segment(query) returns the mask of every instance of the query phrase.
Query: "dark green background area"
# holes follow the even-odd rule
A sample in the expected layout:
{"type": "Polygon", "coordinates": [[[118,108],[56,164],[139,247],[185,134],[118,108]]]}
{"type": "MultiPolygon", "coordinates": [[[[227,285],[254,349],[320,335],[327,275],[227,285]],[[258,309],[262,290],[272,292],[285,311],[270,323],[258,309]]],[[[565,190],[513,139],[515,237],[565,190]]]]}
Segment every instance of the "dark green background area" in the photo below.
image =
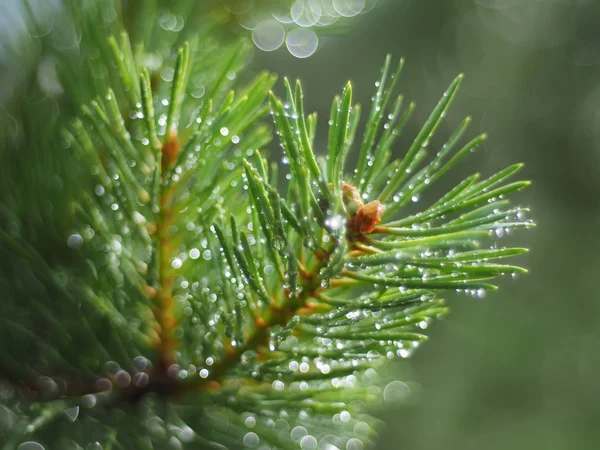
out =
{"type": "Polygon", "coordinates": [[[282,50],[270,54],[258,52],[254,64],[304,81],[308,106],[320,113],[323,134],[331,99],[349,77],[355,82],[355,92],[363,106],[369,104],[378,70],[387,52],[407,60],[399,86],[406,98],[417,101],[417,112],[395,150],[401,155],[454,75],[464,71],[466,78],[444,128],[438,132],[437,144],[465,115],[473,115],[471,137],[485,130],[491,135],[485,147],[462,164],[463,172],[448,177],[446,188],[467,172],[480,171],[487,174],[520,160],[526,164],[522,176],[534,182],[528,190],[515,196],[515,201],[530,207],[538,228],[502,238],[499,244],[529,246],[532,252],[519,260],[531,273],[513,281],[508,277],[500,282],[501,289],[480,300],[464,296],[448,299],[453,311],[447,319],[430,327],[431,338],[407,364],[422,388],[416,405],[397,408],[386,413],[387,427],[379,448],[416,450],[429,449],[600,449],[600,382],[600,308],[596,285],[599,275],[600,176],[600,3],[592,0],[391,0],[382,2],[343,37],[328,39],[317,53],[307,60],[297,60],[282,50]]]}

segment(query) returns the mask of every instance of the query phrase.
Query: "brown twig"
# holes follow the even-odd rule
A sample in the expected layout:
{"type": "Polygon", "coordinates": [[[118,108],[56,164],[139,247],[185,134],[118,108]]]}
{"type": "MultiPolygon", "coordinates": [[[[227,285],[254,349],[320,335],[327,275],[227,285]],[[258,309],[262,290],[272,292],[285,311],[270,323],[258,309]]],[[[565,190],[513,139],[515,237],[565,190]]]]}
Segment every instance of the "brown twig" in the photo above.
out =
{"type": "Polygon", "coordinates": [[[297,297],[292,297],[286,290],[286,298],[282,305],[272,305],[266,312],[261,321],[257,322],[254,330],[243,345],[236,347],[231,347],[226,351],[224,360],[214,366],[209,377],[196,384],[196,388],[213,389],[219,387],[230,370],[240,361],[243,354],[249,350],[256,350],[260,347],[268,345],[269,330],[278,325],[285,326],[294,315],[305,312],[311,307],[307,303],[308,299],[315,296],[317,292],[321,289],[317,275],[319,271],[328,261],[330,253],[319,259],[317,266],[310,272],[306,272],[303,278],[306,282],[297,297]]]}

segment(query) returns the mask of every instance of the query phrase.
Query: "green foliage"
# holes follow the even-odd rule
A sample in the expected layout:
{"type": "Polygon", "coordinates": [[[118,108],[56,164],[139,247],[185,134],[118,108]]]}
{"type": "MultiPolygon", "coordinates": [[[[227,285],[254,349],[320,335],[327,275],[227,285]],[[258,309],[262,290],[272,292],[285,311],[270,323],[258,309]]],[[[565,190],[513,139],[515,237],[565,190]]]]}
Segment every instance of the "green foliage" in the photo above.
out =
{"type": "MultiPolygon", "coordinates": [[[[36,440],[52,448],[78,448],[97,441],[102,448],[240,448],[317,448],[359,448],[373,446],[381,425],[372,412],[381,404],[382,392],[395,386],[383,367],[389,359],[409,356],[426,337],[422,330],[448,312],[442,296],[449,291],[463,291],[480,297],[496,287],[489,280],[525,269],[494,261],[524,253],[524,249],[498,247],[493,238],[533,224],[522,219],[526,209],[510,206],[507,196],[529,183],[508,181],[521,166],[511,166],[484,180],[473,174],[419,213],[405,214],[404,208],[483,142],[485,134],[459,146],[470,120],[466,118],[438,151],[429,144],[459,87],[462,76],[453,81],[402,158],[393,159],[394,142],[414,110],[414,103],[403,109],[403,97],[391,98],[404,62],[393,68],[391,57],[385,61],[362,139],[356,138],[361,108],[353,103],[350,82],[332,104],[326,155],[314,154],[317,116],[305,114],[302,85],[284,80],[282,99],[271,92],[277,78],[264,72],[243,83],[236,82],[251,49],[244,34],[229,40],[220,26],[230,19],[222,10],[182,1],[172,13],[176,18],[205,13],[201,27],[167,32],[164,27],[146,26],[143,17],[154,15],[157,2],[140,2],[138,16],[118,16],[106,29],[93,23],[113,2],[84,2],[71,9],[82,38],[78,65],[91,68],[91,82],[77,83],[72,53],[59,54],[62,81],[73,104],[81,104],[80,112],[61,127],[57,143],[86,175],[69,198],[69,226],[63,258],[50,258],[39,251],[30,235],[17,229],[23,218],[11,214],[0,234],[4,288],[0,339],[18,344],[2,347],[0,373],[6,381],[2,410],[11,429],[1,429],[6,449],[36,440]],[[265,158],[272,131],[263,119],[271,113],[283,154],[282,165],[265,158]],[[356,148],[357,168],[349,168],[348,156],[356,148]]],[[[3,206],[5,216],[24,200],[13,195],[3,206]]]]}

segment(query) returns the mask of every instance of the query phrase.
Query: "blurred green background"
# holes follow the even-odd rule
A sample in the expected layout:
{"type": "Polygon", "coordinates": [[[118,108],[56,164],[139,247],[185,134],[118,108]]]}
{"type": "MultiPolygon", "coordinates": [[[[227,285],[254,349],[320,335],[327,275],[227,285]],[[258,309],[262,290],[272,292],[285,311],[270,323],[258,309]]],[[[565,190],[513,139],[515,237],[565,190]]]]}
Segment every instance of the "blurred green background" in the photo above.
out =
{"type": "MultiPolygon", "coordinates": [[[[600,164],[600,3],[596,0],[383,0],[341,37],[322,38],[319,51],[307,59],[297,59],[283,49],[270,53],[257,51],[253,64],[256,69],[266,69],[305,81],[307,108],[318,111],[323,122],[328,115],[331,100],[349,78],[355,82],[355,93],[363,105],[369,105],[378,71],[387,53],[408,60],[399,86],[407,98],[417,102],[417,111],[396,148],[401,155],[449,83],[461,71],[467,77],[443,128],[438,133],[438,144],[467,114],[473,117],[470,136],[486,130],[490,135],[488,143],[448,177],[446,187],[475,170],[488,175],[519,160],[526,163],[523,176],[534,181],[533,187],[517,196],[519,203],[532,208],[531,216],[538,224],[538,228],[503,238],[513,244],[531,247],[531,253],[518,261],[531,272],[517,280],[503,279],[500,290],[480,299],[458,296],[449,300],[454,313],[430,329],[431,338],[409,362],[397,364],[399,377],[418,381],[421,387],[410,403],[384,412],[387,424],[379,449],[600,449],[600,390],[597,373],[600,369],[600,307],[594,286],[598,275],[600,164]]],[[[0,100],[9,94],[18,73],[10,60],[0,64],[0,100]]],[[[11,21],[0,19],[0,38],[6,40],[11,21]]]]}
{"type": "Polygon", "coordinates": [[[403,153],[445,88],[458,72],[467,75],[439,138],[446,136],[465,115],[473,115],[472,135],[485,130],[491,135],[485,147],[463,163],[464,173],[481,171],[488,174],[514,162],[525,162],[523,176],[533,181],[532,187],[514,198],[530,207],[538,228],[501,239],[530,247],[531,253],[519,261],[531,271],[526,277],[501,280],[501,289],[482,300],[465,297],[450,298],[451,316],[431,327],[431,338],[407,363],[423,389],[414,403],[386,413],[387,426],[380,449],[600,449],[600,383],[600,303],[597,298],[600,210],[600,1],[589,0],[383,0],[343,37],[321,41],[322,48],[308,60],[298,60],[283,51],[256,54],[255,65],[304,80],[308,105],[327,118],[331,98],[349,77],[355,82],[355,92],[363,105],[369,104],[380,65],[388,52],[405,57],[407,63],[399,85],[406,98],[417,101],[417,112],[396,150],[403,153]]]}

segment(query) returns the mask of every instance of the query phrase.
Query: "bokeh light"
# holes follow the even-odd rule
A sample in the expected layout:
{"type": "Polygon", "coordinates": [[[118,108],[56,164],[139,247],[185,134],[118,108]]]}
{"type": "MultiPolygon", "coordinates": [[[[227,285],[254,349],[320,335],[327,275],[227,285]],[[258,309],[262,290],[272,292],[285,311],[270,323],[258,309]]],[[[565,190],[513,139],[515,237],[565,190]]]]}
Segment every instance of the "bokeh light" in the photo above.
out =
{"type": "Polygon", "coordinates": [[[330,26],[334,31],[338,21],[341,27],[346,26],[346,21],[372,9],[376,4],[376,0],[297,0],[290,5],[277,9],[268,16],[265,16],[261,13],[255,14],[251,5],[244,9],[231,9],[239,15],[239,21],[242,26],[252,31],[255,44],[260,49],[268,52],[276,50],[285,42],[288,50],[292,55],[298,58],[307,58],[316,52],[319,46],[319,36],[328,34],[330,26]]]}

